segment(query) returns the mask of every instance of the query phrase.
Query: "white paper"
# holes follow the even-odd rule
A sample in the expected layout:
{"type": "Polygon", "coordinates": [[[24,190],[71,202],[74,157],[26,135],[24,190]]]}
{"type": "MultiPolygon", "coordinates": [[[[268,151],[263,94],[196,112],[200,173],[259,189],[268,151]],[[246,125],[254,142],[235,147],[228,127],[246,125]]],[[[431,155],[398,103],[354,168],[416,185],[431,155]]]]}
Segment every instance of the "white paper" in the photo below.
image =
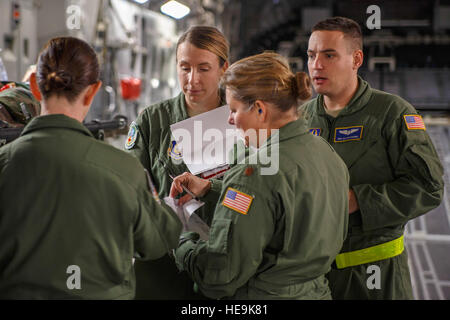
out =
{"type": "Polygon", "coordinates": [[[228,123],[230,108],[226,105],[215,109],[176,123],[170,126],[172,133],[172,138],[176,140],[179,147],[182,151],[183,160],[192,174],[196,175],[230,163],[229,155],[238,138],[238,135],[235,126],[228,123]]]}
{"type": "Polygon", "coordinates": [[[208,240],[209,236],[209,227],[197,214],[193,213],[198,209],[204,205],[204,202],[198,201],[194,199],[190,200],[182,206],[177,205],[178,200],[170,197],[167,197],[163,199],[166,204],[176,213],[183,225],[183,231],[192,231],[197,232],[202,240],[208,240]]]}

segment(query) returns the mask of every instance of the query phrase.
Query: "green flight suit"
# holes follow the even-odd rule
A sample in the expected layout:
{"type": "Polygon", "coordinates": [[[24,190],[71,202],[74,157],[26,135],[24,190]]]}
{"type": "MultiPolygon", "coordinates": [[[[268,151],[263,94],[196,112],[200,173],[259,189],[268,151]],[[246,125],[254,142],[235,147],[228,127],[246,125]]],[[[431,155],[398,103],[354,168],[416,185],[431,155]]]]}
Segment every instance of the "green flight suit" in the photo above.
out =
{"type": "MultiPolygon", "coordinates": [[[[172,180],[169,175],[177,176],[189,170],[183,161],[182,156],[171,137],[170,125],[189,118],[184,94],[180,93],[177,97],[159,103],[146,108],[137,118],[132,125],[136,131],[136,135],[133,139],[133,143],[126,144],[126,148],[133,155],[138,158],[142,165],[150,171],[161,199],[169,195],[172,180]]],[[[185,272],[179,272],[172,258],[167,255],[162,258],[154,261],[142,262],[135,262],[135,269],[137,281],[136,299],[200,299],[205,298],[199,293],[194,292],[194,284],[185,272]]],[[[207,222],[211,222],[209,218],[202,214],[208,207],[199,209],[197,213],[207,222]]]]}
{"type": "MultiPolygon", "coordinates": [[[[348,236],[342,248],[342,253],[368,248],[395,240],[403,235],[404,227],[408,221],[426,213],[440,204],[443,193],[443,169],[427,132],[412,125],[421,126],[417,111],[407,102],[400,97],[370,88],[368,83],[359,77],[357,91],[346,107],[334,118],[328,115],[324,108],[324,96],[320,95],[301,107],[309,123],[310,130],[326,139],[346,163],[350,174],[350,187],[354,190],[360,209],[350,215],[348,236]],[[406,127],[408,118],[412,119],[411,128],[406,127]]],[[[373,262],[338,269],[334,267],[328,276],[333,298],[338,299],[413,299],[406,249],[399,255],[373,262]],[[373,264],[380,268],[381,276],[379,288],[367,285],[374,272],[367,268],[373,264]]]]}
{"type": "Polygon", "coordinates": [[[135,278],[132,263],[133,256],[140,259],[157,259],[177,245],[182,226],[174,211],[159,205],[150,193],[143,167],[135,158],[105,143],[95,140],[89,130],[76,120],[62,114],[36,117],[29,122],[18,139],[0,148],[0,299],[133,299],[135,294],[135,278]],[[80,288],[72,288],[70,284],[76,285],[76,273],[70,266],[79,267],[80,288]]]}
{"type": "Polygon", "coordinates": [[[208,241],[192,239],[193,233],[183,233],[179,248],[175,252],[178,267],[188,271],[204,294],[211,298],[252,299],[330,299],[331,295],[325,276],[341,247],[347,233],[348,213],[348,191],[349,175],[344,163],[324,139],[309,134],[304,120],[300,119],[284,126],[258,149],[256,157],[271,150],[270,157],[274,162],[278,153],[279,168],[275,175],[262,175],[263,162],[255,163],[253,154],[246,158],[247,164],[238,163],[227,172],[223,181],[213,180],[211,189],[204,199],[209,202],[213,199],[217,202],[208,241]],[[243,208],[243,200],[252,198],[249,208],[243,208]]]}

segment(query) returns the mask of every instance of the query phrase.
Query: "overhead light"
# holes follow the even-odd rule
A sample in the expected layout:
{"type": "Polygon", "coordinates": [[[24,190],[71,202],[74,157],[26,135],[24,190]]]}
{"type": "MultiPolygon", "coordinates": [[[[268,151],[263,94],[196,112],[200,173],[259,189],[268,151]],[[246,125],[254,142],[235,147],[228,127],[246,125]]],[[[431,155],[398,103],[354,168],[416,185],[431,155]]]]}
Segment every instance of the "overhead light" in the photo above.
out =
{"type": "Polygon", "coordinates": [[[189,14],[190,10],[190,8],[174,0],[170,0],[172,1],[169,1],[160,7],[161,12],[172,17],[176,19],[180,19],[189,14]]]}
{"type": "Polygon", "coordinates": [[[160,81],[158,79],[154,78],[153,78],[150,83],[151,83],[152,88],[156,89],[157,88],[159,87],[160,83],[160,81]]]}
{"type": "Polygon", "coordinates": [[[149,1],[147,0],[133,0],[136,2],[140,4],[143,4],[149,1]]]}
{"type": "Polygon", "coordinates": [[[176,84],[176,82],[174,78],[169,78],[168,80],[168,84],[170,88],[175,88],[176,84]]]}

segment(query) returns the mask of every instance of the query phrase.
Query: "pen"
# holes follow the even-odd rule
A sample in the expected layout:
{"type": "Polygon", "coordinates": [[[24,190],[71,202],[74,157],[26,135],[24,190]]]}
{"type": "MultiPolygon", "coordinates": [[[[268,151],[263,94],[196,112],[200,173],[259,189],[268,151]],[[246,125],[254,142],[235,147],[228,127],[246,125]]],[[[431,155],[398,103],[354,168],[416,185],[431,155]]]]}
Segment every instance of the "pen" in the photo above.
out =
{"type": "MultiPolygon", "coordinates": [[[[183,190],[187,193],[194,199],[198,201],[199,201],[198,197],[196,196],[182,184],[181,187],[182,185],[183,190]]],[[[170,173],[169,176],[173,181],[174,179],[174,178],[170,173]]]]}

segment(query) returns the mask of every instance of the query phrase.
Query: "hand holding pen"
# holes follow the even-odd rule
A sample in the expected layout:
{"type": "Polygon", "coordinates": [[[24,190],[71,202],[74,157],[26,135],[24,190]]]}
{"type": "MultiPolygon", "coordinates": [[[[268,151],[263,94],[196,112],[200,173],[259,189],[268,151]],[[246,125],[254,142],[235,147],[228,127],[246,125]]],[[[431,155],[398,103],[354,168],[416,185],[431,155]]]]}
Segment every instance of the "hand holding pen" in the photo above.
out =
{"type": "Polygon", "coordinates": [[[180,198],[178,204],[182,205],[192,199],[198,200],[198,198],[206,194],[210,190],[211,182],[208,180],[202,179],[186,172],[181,175],[176,177],[169,174],[173,181],[170,191],[170,196],[173,198],[185,191],[187,194],[180,198]]]}

